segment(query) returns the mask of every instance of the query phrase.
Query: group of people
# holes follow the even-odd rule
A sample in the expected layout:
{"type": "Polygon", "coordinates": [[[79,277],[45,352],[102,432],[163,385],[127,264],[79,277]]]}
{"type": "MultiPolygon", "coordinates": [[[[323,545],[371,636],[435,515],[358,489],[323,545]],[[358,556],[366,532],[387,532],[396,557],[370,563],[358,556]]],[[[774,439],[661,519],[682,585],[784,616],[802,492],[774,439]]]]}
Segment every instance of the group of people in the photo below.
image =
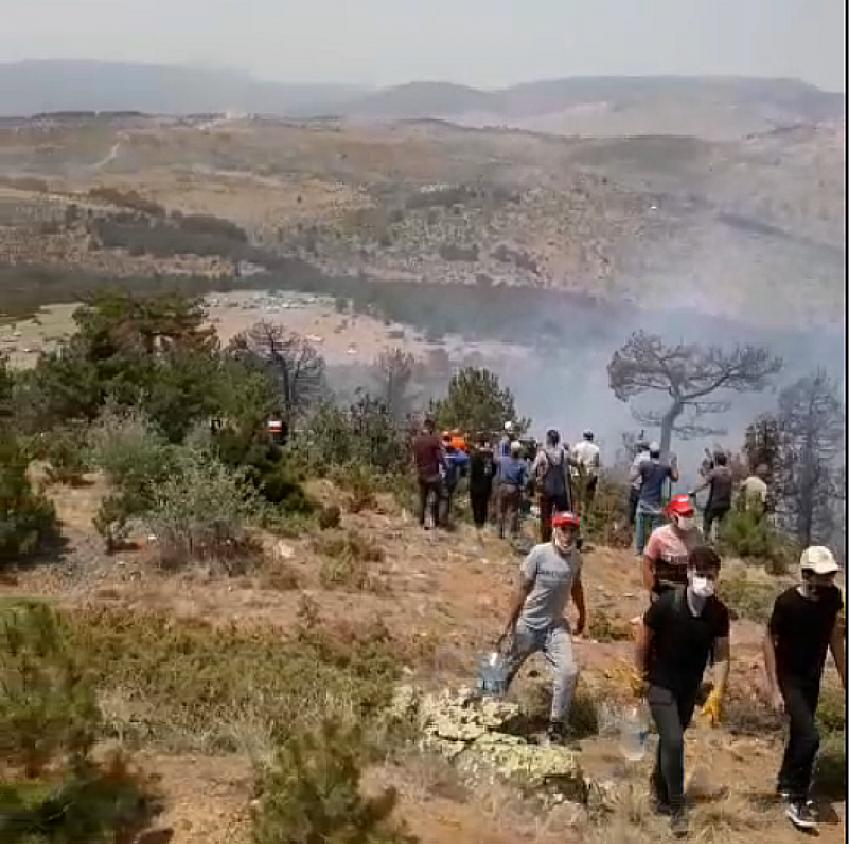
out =
{"type": "Polygon", "coordinates": [[[533,440],[522,441],[514,437],[513,424],[508,420],[494,447],[493,442],[498,437],[487,433],[479,434],[470,449],[460,432],[437,434],[434,419],[426,418],[422,432],[414,439],[413,449],[419,482],[420,500],[419,520],[422,527],[449,526],[459,479],[467,475],[473,523],[480,531],[491,521],[496,522],[499,538],[518,538],[521,514],[529,510],[532,496],[536,495],[539,510],[542,541],[550,540],[552,513],[577,510],[576,486],[579,479],[585,508],[591,506],[597,487],[600,463],[600,451],[592,431],[586,430],[580,443],[571,449],[561,442],[560,433],[554,429],[547,430],[545,443],[538,448],[533,440]]]}
{"type": "MultiPolygon", "coordinates": [[[[716,550],[704,541],[696,525],[691,495],[675,495],[664,511],[670,522],[653,529],[643,554],[642,579],[648,593],[648,608],[637,621],[635,691],[646,699],[659,737],[651,788],[655,811],[670,816],[673,834],[687,836],[689,828],[684,791],[684,734],[690,725],[709,661],[713,666],[712,685],[701,712],[715,725],[721,721],[730,668],[730,612],[715,592],[722,561],[716,550]]],[[[808,795],[819,741],[814,717],[828,649],[846,689],[844,634],[838,617],[843,604],[840,590],[833,583],[838,567],[828,548],[813,545],[800,556],[800,584],[779,594],[764,636],[764,661],[770,705],[790,719],[790,730],[778,777],[777,793],[785,803],[785,814],[798,829],[812,830],[816,825],[808,795]]],[[[579,535],[580,520],[573,512],[554,512],[550,540],[535,546],[522,565],[519,587],[504,631],[511,641],[508,657],[508,683],[531,653],[542,652],[554,676],[548,735],[553,742],[568,738],[567,721],[579,671],[573,650],[572,635],[580,636],[587,624],[579,535]],[[572,629],[566,617],[566,608],[572,598],[578,617],[572,629]]]]}
{"type": "MultiPolygon", "coordinates": [[[[639,442],[636,447],[636,454],[630,469],[630,493],[629,510],[630,522],[634,527],[635,550],[638,557],[642,556],[646,541],[651,533],[662,522],[665,493],[668,483],[674,483],[680,479],[675,455],[663,461],[660,446],[656,443],[639,442]]],[[[700,470],[701,482],[688,493],[695,501],[697,495],[706,490],[708,494],[703,513],[703,533],[707,540],[713,537],[713,529],[722,524],[733,505],[734,478],[727,453],[720,449],[715,449],[714,454],[707,453],[700,470]]],[[[756,512],[762,517],[767,509],[768,490],[766,482],[767,468],[760,465],[754,473],[745,478],[741,484],[739,500],[742,508],[756,512]]]]}

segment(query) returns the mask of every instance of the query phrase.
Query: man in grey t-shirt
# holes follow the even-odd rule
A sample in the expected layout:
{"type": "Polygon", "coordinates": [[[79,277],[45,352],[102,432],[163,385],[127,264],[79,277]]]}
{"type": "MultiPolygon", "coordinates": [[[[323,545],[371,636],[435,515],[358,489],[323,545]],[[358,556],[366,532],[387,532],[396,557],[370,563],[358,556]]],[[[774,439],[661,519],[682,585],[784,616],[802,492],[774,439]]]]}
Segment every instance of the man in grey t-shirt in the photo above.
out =
{"type": "Polygon", "coordinates": [[[552,541],[535,546],[523,564],[519,589],[506,626],[506,635],[513,637],[508,662],[508,685],[529,656],[539,651],[543,653],[553,673],[553,693],[548,734],[551,741],[557,742],[563,739],[570,706],[578,677],[578,667],[573,654],[569,625],[564,615],[570,596],[576,604],[578,619],[575,631],[579,636],[585,627],[586,615],[581,575],[581,557],[577,544],[580,522],[577,516],[569,512],[559,512],[552,517],[552,541]]]}

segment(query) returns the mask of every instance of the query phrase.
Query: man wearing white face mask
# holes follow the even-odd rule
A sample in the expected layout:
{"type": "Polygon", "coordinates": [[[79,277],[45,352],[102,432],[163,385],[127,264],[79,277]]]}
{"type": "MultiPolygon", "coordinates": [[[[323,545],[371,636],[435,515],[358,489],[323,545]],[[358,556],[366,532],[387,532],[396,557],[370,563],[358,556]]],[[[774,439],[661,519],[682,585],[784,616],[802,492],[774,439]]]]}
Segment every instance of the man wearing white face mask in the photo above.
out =
{"type": "Polygon", "coordinates": [[[689,554],[703,540],[695,524],[694,504],[688,495],[676,495],[671,500],[667,508],[667,515],[671,518],[671,523],[655,529],[651,535],[644,552],[642,573],[644,586],[650,590],[651,600],[674,586],[687,586],[687,567],[689,554]]]}
{"type": "Polygon", "coordinates": [[[647,698],[659,736],[657,756],[651,782],[656,811],[672,815],[672,830],[676,836],[688,835],[688,826],[684,797],[684,734],[692,718],[695,703],[710,652],[714,654],[714,686],[703,711],[715,722],[719,720],[729,672],[729,616],[727,608],[713,593],[721,565],[720,556],[709,546],[697,546],[689,555],[687,567],[687,586],[669,590],[660,596],[645,613],[638,635],[637,652],[637,670],[648,687],[647,698]]]}
{"type": "Polygon", "coordinates": [[[558,743],[563,739],[570,706],[578,677],[578,668],[573,652],[569,625],[564,613],[571,597],[579,613],[574,633],[580,635],[585,627],[586,617],[584,594],[581,578],[581,556],[578,545],[580,519],[571,512],[559,512],[552,516],[552,541],[536,545],[523,564],[519,588],[504,633],[512,639],[512,647],[508,659],[508,685],[529,656],[539,651],[543,653],[553,673],[553,691],[550,715],[549,740],[558,743]]]}
{"type": "Polygon", "coordinates": [[[828,648],[832,655],[842,683],[846,689],[846,658],[843,626],[838,618],[843,602],[840,591],[833,583],[838,567],[830,550],[823,546],[811,546],[804,551],[800,559],[801,584],[780,594],[776,600],[764,642],[765,666],[772,703],[777,712],[786,712],[790,720],[790,733],[779,774],[777,790],[786,803],[786,815],[798,829],[813,830],[817,824],[811,812],[808,796],[819,740],[815,718],[821,680],[828,648]]]}

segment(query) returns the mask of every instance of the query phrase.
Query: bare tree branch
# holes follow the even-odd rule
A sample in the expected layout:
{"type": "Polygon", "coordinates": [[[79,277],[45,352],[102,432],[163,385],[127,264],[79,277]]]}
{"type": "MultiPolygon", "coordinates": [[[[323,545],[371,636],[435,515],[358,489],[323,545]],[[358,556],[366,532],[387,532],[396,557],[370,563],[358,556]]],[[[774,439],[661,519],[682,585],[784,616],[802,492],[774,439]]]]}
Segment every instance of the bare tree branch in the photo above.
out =
{"type": "MultiPolygon", "coordinates": [[[[609,385],[619,400],[627,402],[647,391],[664,391],[672,400],[667,409],[654,414],[655,424],[661,428],[661,445],[663,453],[668,451],[677,418],[690,408],[694,417],[726,412],[731,405],[727,399],[705,399],[719,390],[730,392],[759,391],[767,385],[769,377],[779,371],[783,362],[763,348],[749,345],[726,350],[714,346],[704,347],[694,344],[680,343],[674,346],[665,346],[660,336],[637,332],[630,337],[624,346],[615,352],[608,367],[609,385]]],[[[693,419],[684,426],[683,432],[699,432],[716,433],[716,428],[694,424],[693,419]]],[[[639,411],[637,418],[650,424],[646,411],[639,411]]]]}

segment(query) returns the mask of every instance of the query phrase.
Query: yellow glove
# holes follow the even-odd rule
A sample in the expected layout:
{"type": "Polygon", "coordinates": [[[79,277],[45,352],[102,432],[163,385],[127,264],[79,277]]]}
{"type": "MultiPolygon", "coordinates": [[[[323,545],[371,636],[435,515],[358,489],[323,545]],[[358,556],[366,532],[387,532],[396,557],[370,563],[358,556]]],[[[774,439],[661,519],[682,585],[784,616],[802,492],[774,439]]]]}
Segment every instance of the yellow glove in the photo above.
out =
{"type": "Polygon", "coordinates": [[[709,695],[700,713],[709,720],[709,724],[713,727],[717,727],[722,722],[723,712],[723,692],[719,689],[713,689],[709,695]]]}

